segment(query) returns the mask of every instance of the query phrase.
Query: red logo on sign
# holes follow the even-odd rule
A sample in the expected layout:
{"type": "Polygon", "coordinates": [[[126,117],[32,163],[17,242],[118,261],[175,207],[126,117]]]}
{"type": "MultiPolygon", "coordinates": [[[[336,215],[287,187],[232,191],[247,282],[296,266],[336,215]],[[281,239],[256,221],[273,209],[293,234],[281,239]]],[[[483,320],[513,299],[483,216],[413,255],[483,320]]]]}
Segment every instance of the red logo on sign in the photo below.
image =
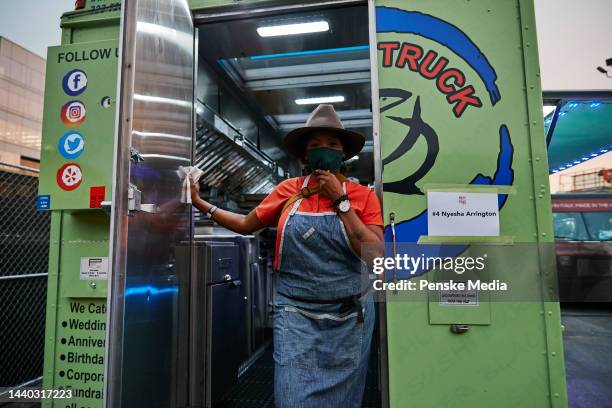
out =
{"type": "Polygon", "coordinates": [[[98,186],[94,187],[90,187],[90,208],[100,208],[101,206],[101,202],[104,201],[105,197],[105,186],[98,186]]]}
{"type": "Polygon", "coordinates": [[[67,163],[58,169],[56,177],[59,187],[66,191],[70,191],[76,189],[81,184],[82,178],[82,173],[81,169],[77,164],[73,163],[67,163]]]}

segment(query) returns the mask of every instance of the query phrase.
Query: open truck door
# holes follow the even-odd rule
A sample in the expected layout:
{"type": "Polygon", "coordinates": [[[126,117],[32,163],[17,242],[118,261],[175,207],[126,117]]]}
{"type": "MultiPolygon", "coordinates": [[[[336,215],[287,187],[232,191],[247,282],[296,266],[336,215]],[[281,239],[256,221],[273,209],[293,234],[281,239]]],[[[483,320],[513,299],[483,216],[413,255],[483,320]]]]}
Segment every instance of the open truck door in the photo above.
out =
{"type": "Polygon", "coordinates": [[[391,268],[389,279],[396,282],[491,280],[505,283],[509,288],[489,290],[448,288],[417,290],[421,296],[400,289],[384,291],[390,407],[416,406],[429,407],[451,406],[462,407],[508,406],[567,407],[559,307],[555,293],[556,285],[551,210],[533,2],[521,0],[506,2],[471,1],[466,3],[419,1],[404,2],[376,0],[378,76],[383,203],[389,256],[420,258],[484,256],[484,270],[474,276],[460,270],[440,278],[442,267],[391,268]],[[475,211],[475,204],[489,195],[490,211],[475,211]]]}
{"type": "Polygon", "coordinates": [[[187,319],[178,298],[183,299],[190,266],[179,268],[176,262],[178,247],[189,247],[191,236],[191,204],[186,201],[190,191],[183,191],[181,166],[190,166],[192,160],[194,65],[194,29],[188,2],[184,0],[137,0],[124,2],[121,29],[120,87],[111,222],[111,263],[113,272],[109,287],[106,382],[105,406],[180,406],[187,393],[180,393],[180,379],[186,377],[186,357],[188,346],[186,333],[179,334],[179,319],[187,319]]]}

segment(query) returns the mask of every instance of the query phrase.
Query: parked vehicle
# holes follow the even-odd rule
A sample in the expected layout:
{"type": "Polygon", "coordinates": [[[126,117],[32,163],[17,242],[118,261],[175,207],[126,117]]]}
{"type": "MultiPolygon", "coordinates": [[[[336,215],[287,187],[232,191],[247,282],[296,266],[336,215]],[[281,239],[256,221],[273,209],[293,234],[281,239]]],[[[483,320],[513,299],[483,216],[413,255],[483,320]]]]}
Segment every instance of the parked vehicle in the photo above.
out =
{"type": "Polygon", "coordinates": [[[612,301],[612,193],[568,193],[552,195],[554,228],[559,287],[559,296],[561,302],[597,302],[612,301]]]}

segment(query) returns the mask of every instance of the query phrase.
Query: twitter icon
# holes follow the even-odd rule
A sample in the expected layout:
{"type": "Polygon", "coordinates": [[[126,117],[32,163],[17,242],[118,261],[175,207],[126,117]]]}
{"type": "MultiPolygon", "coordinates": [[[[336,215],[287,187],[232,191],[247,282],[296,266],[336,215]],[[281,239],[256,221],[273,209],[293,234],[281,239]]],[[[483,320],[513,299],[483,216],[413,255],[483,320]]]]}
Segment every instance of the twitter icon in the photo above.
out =
{"type": "Polygon", "coordinates": [[[58,149],[61,155],[66,159],[74,159],[80,156],[84,150],[84,146],[85,142],[83,137],[81,133],[72,131],[63,135],[60,139],[58,143],[58,149]]]}

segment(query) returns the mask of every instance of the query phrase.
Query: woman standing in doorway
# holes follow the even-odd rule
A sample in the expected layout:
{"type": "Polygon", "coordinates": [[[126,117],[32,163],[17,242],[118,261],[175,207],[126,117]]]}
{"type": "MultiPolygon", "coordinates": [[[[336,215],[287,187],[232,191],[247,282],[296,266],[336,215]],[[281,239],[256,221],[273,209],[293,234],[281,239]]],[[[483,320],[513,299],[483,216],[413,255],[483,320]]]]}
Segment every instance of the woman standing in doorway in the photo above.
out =
{"type": "Polygon", "coordinates": [[[292,131],[284,138],[284,145],[290,153],[308,164],[313,171],[306,176],[288,179],[279,184],[257,207],[246,216],[219,209],[198,197],[198,186],[192,183],[191,192],[194,206],[224,227],[241,234],[249,234],[267,226],[278,226],[274,266],[277,272],[274,322],[275,400],[278,408],[313,407],[361,407],[374,322],[374,305],[362,279],[362,245],[377,247],[383,243],[383,226],[380,203],[372,190],[365,186],[349,181],[338,172],[343,161],[359,153],[366,141],[362,135],[345,129],[332,105],[319,105],[310,115],[305,126],[292,131]]]}

